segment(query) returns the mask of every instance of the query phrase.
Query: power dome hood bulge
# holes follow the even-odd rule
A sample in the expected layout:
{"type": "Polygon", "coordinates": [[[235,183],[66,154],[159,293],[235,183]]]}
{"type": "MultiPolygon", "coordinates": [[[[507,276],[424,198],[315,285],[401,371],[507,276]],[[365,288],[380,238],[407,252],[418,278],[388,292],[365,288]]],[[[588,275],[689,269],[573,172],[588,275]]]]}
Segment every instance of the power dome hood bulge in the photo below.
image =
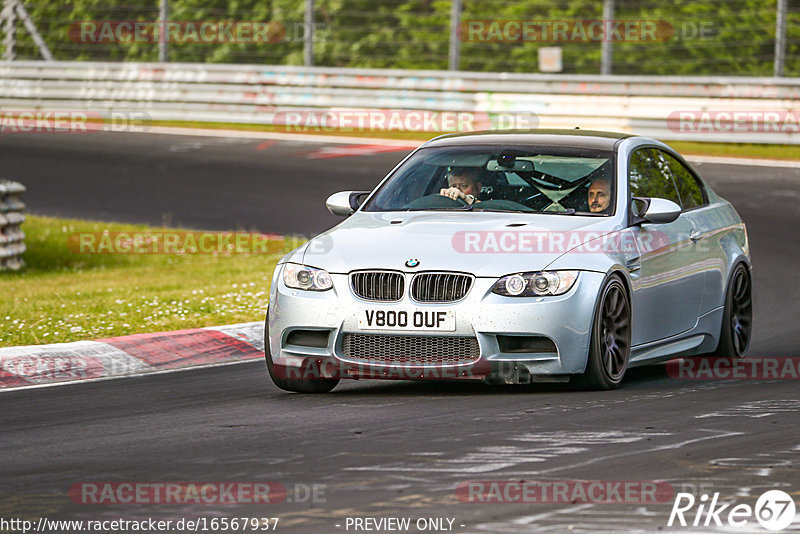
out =
{"type": "MultiPolygon", "coordinates": [[[[571,248],[616,229],[613,218],[478,212],[389,212],[377,213],[357,212],[339,225],[316,237],[307,244],[302,257],[302,263],[341,274],[364,269],[386,269],[410,272],[423,271],[463,271],[482,277],[496,277],[513,272],[542,270],[571,248]],[[412,257],[420,261],[419,267],[409,268],[404,264],[412,257]]],[[[298,261],[296,255],[290,261],[298,261]]]]}

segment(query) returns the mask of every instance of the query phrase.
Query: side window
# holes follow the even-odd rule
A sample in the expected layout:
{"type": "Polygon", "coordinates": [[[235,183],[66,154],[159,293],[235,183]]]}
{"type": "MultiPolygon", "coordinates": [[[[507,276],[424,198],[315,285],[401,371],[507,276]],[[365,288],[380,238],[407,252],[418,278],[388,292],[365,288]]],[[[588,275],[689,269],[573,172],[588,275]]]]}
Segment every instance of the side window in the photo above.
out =
{"type": "Polygon", "coordinates": [[[641,197],[651,197],[668,199],[681,206],[681,201],[667,162],[662,156],[660,150],[649,148],[637,149],[632,155],[629,164],[629,183],[632,196],[641,197]]]}
{"type": "Polygon", "coordinates": [[[682,201],[682,206],[684,210],[691,209],[705,204],[706,203],[702,189],[700,184],[696,178],[686,166],[671,155],[664,152],[663,155],[668,164],[682,201]]]}

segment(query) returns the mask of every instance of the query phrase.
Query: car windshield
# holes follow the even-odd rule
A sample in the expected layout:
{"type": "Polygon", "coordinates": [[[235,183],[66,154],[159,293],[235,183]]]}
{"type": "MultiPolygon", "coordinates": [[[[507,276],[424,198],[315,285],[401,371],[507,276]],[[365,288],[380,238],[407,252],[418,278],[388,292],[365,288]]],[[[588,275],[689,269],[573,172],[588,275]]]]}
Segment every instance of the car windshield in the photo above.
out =
{"type": "Polygon", "coordinates": [[[615,170],[613,153],[586,149],[566,149],[562,147],[524,147],[491,146],[487,147],[434,147],[421,149],[398,168],[363,208],[369,212],[434,210],[497,211],[607,216],[614,213],[615,170]]]}

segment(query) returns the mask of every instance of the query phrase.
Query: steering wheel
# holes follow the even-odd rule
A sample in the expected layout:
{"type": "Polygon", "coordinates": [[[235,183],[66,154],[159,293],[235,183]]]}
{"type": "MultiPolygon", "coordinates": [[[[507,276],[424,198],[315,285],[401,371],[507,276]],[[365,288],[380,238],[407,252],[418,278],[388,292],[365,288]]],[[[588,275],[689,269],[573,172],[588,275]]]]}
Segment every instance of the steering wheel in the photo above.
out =
{"type": "Polygon", "coordinates": [[[463,207],[468,205],[465,199],[454,199],[437,193],[437,194],[426,195],[407,204],[406,209],[420,209],[443,208],[452,208],[463,207]]]}
{"type": "Polygon", "coordinates": [[[438,195],[441,196],[455,202],[460,206],[464,206],[468,205],[468,203],[465,198],[458,197],[454,199],[455,198],[445,196],[443,195],[438,195]]]}

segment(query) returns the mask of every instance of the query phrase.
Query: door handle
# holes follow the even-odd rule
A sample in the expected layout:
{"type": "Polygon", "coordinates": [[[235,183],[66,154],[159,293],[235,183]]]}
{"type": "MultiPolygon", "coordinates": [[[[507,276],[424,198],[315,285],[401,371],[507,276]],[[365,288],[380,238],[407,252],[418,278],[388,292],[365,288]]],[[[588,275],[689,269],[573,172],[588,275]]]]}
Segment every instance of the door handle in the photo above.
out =
{"type": "Polygon", "coordinates": [[[695,229],[694,229],[690,231],[689,235],[689,239],[693,242],[695,243],[700,240],[703,236],[703,234],[699,231],[695,229]]]}

